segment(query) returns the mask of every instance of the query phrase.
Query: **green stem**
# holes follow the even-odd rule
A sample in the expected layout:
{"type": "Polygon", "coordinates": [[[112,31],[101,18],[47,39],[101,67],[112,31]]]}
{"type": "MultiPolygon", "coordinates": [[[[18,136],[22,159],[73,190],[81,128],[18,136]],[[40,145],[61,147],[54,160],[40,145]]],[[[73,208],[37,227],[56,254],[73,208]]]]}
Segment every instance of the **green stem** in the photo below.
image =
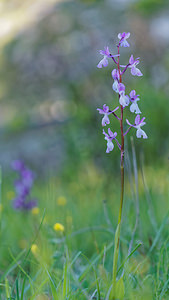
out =
{"type": "MultiPolygon", "coordinates": [[[[112,294],[111,292],[112,298],[114,300],[115,298],[116,278],[117,272],[117,266],[119,251],[120,232],[121,228],[122,212],[123,205],[124,191],[124,143],[123,124],[123,108],[121,105],[121,117],[120,121],[121,137],[121,189],[120,204],[118,220],[118,223],[115,235],[114,253],[113,260],[113,270],[112,289],[112,294]]],[[[120,69],[119,58],[118,56],[118,69],[120,76],[120,84],[122,81],[122,77],[120,73],[120,69]]],[[[118,48],[118,55],[119,53],[119,46],[118,48]]],[[[120,99],[120,94],[119,97],[120,99]]]]}

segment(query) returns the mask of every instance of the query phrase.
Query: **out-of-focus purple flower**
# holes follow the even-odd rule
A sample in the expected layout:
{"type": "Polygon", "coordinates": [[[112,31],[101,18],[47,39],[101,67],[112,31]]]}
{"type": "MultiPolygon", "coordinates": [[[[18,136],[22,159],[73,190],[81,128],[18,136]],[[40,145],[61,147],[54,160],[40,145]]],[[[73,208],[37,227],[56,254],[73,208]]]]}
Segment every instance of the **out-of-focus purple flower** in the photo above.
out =
{"type": "Polygon", "coordinates": [[[132,124],[126,119],[127,124],[137,129],[136,134],[137,138],[141,138],[142,135],[143,137],[143,139],[147,139],[148,138],[147,135],[140,127],[146,124],[146,122],[144,122],[145,118],[144,116],[141,120],[140,117],[140,115],[137,115],[135,119],[135,124],[132,124]]]}
{"type": "Polygon", "coordinates": [[[31,170],[27,168],[23,162],[24,161],[18,160],[17,160],[12,163],[12,167],[14,170],[19,172],[19,178],[20,179],[16,180],[14,184],[16,193],[16,197],[13,202],[13,206],[15,209],[22,210],[26,210],[31,209],[35,206],[37,206],[37,201],[35,200],[31,200],[30,197],[31,188],[32,188],[35,177],[34,173],[31,170]]]}
{"type": "Polygon", "coordinates": [[[102,60],[98,63],[97,67],[100,68],[109,66],[108,65],[108,58],[112,58],[120,56],[117,54],[118,55],[114,55],[110,54],[109,48],[107,47],[105,47],[105,50],[100,50],[100,54],[104,56],[102,60]]]}
{"type": "Polygon", "coordinates": [[[112,141],[114,138],[116,141],[117,132],[115,132],[113,133],[110,129],[109,127],[108,130],[108,135],[103,129],[103,134],[105,135],[105,139],[107,142],[107,146],[106,153],[112,152],[111,151],[114,149],[114,145],[112,141]]]}
{"type": "Polygon", "coordinates": [[[30,189],[25,186],[22,181],[22,179],[18,179],[20,180],[17,180],[14,182],[15,190],[17,194],[18,195],[22,197],[24,197],[29,194],[30,190],[30,189]]]}
{"type": "Polygon", "coordinates": [[[131,37],[130,36],[130,33],[128,32],[129,33],[122,32],[124,33],[119,33],[118,36],[119,40],[120,38],[119,45],[125,47],[130,47],[129,43],[127,42],[127,38],[131,37]]]}
{"type": "Polygon", "coordinates": [[[119,101],[120,105],[124,106],[122,107],[128,106],[130,101],[129,102],[129,98],[126,94],[125,96],[125,85],[121,83],[119,83],[118,86],[118,92],[120,96],[119,101]]]}
{"type": "Polygon", "coordinates": [[[139,59],[140,58],[138,58],[134,60],[134,58],[132,54],[129,60],[129,64],[131,64],[127,67],[131,68],[131,74],[134,76],[143,76],[142,72],[136,67],[139,63],[140,62],[139,59]]]}
{"type": "Polygon", "coordinates": [[[139,99],[139,95],[136,95],[136,91],[134,90],[132,90],[129,95],[130,95],[130,100],[132,103],[130,106],[130,110],[131,112],[135,112],[136,114],[140,114],[141,112],[138,106],[137,101],[141,100],[139,99]]]}
{"type": "Polygon", "coordinates": [[[14,209],[19,210],[28,210],[32,209],[32,208],[37,206],[37,201],[35,200],[30,200],[29,198],[29,201],[25,201],[25,198],[23,197],[19,197],[19,196],[15,198],[13,202],[13,205],[14,209]]]}
{"type": "Polygon", "coordinates": [[[26,168],[22,171],[22,179],[23,183],[26,187],[31,188],[33,184],[35,176],[33,172],[30,170],[26,168]]]}
{"type": "Polygon", "coordinates": [[[108,115],[111,114],[116,111],[119,107],[117,107],[112,111],[110,111],[108,105],[107,107],[105,103],[103,106],[103,109],[96,108],[98,109],[96,110],[98,110],[100,114],[104,114],[104,116],[102,120],[102,126],[106,126],[106,124],[110,124],[110,121],[108,115]]]}
{"type": "Polygon", "coordinates": [[[16,160],[12,162],[11,165],[12,169],[16,171],[20,171],[19,172],[23,171],[25,166],[24,165],[23,161],[21,160],[16,160]]]}
{"type": "Polygon", "coordinates": [[[37,201],[35,200],[30,200],[29,198],[29,201],[24,203],[24,207],[26,210],[30,210],[35,207],[37,207],[37,201]]]}
{"type": "Polygon", "coordinates": [[[20,196],[16,197],[13,201],[13,207],[17,210],[23,209],[24,205],[24,198],[22,197],[18,197],[20,196]]]}

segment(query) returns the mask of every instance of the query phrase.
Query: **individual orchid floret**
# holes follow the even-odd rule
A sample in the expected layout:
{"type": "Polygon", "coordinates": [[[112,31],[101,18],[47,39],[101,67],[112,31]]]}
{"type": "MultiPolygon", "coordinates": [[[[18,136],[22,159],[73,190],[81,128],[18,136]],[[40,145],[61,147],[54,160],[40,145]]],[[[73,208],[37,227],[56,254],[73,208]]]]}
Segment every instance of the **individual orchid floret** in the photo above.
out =
{"type": "Polygon", "coordinates": [[[119,80],[120,78],[119,71],[117,69],[113,69],[112,72],[112,78],[115,80],[119,80]]]}
{"type": "Polygon", "coordinates": [[[102,120],[102,126],[106,126],[106,124],[110,124],[110,121],[108,115],[111,114],[116,111],[119,107],[117,107],[112,111],[110,111],[108,105],[107,107],[105,103],[103,106],[103,109],[99,109],[98,107],[97,111],[98,110],[100,114],[104,114],[104,116],[102,120]]]}
{"type": "Polygon", "coordinates": [[[119,40],[120,38],[119,46],[128,47],[130,47],[129,43],[127,42],[127,38],[131,37],[130,36],[130,33],[128,32],[129,33],[122,32],[124,33],[119,33],[118,36],[119,40]]]}
{"type": "Polygon", "coordinates": [[[118,93],[118,84],[120,79],[120,75],[118,70],[114,69],[113,69],[112,73],[112,77],[114,80],[114,82],[112,86],[113,90],[117,93],[118,93]]]}
{"type": "Polygon", "coordinates": [[[146,122],[144,122],[145,118],[144,116],[140,121],[140,115],[137,115],[135,119],[135,124],[132,125],[126,118],[126,120],[127,124],[131,126],[132,127],[136,128],[137,129],[136,134],[137,138],[141,138],[142,135],[143,137],[143,139],[147,139],[148,138],[147,135],[140,127],[146,124],[146,122]]]}
{"type": "Polygon", "coordinates": [[[134,58],[132,54],[129,60],[129,64],[131,64],[127,67],[131,68],[131,74],[134,76],[143,76],[142,72],[136,67],[139,63],[140,62],[139,59],[140,58],[138,58],[134,60],[134,58]]]}
{"type": "Polygon", "coordinates": [[[96,110],[98,110],[100,114],[104,114],[102,121],[102,126],[106,126],[106,124],[110,124],[110,121],[108,115],[111,114],[111,113],[108,106],[107,107],[105,103],[103,106],[103,109],[96,108],[98,109],[96,110]]]}
{"type": "Polygon", "coordinates": [[[129,102],[129,98],[126,94],[125,96],[125,85],[121,83],[119,83],[118,86],[118,92],[120,96],[119,101],[120,105],[122,105],[124,109],[125,106],[128,106],[130,101],[129,102]]]}
{"type": "Polygon", "coordinates": [[[130,100],[132,103],[130,106],[130,110],[131,112],[135,112],[136,114],[140,114],[141,112],[138,106],[137,101],[141,100],[139,99],[139,95],[136,95],[136,91],[134,90],[133,89],[130,93],[130,100]]]}
{"type": "Polygon", "coordinates": [[[117,132],[115,132],[113,133],[110,129],[109,127],[108,130],[108,135],[103,129],[103,134],[105,135],[105,139],[107,142],[107,146],[106,153],[112,152],[111,151],[114,149],[114,145],[112,141],[114,138],[116,141],[117,132]]]}
{"type": "Polygon", "coordinates": [[[105,47],[105,50],[100,50],[100,54],[104,56],[102,60],[98,63],[97,67],[100,68],[109,66],[108,65],[108,58],[112,58],[120,56],[118,55],[120,54],[114,55],[110,54],[109,48],[107,47],[105,47]]]}

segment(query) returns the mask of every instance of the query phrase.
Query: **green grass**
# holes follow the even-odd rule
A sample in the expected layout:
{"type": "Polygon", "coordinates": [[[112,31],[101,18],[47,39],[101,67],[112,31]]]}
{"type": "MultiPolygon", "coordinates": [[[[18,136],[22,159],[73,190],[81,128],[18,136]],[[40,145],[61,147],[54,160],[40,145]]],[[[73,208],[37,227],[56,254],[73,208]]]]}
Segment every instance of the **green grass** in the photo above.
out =
{"type": "MultiPolygon", "coordinates": [[[[112,281],[112,268],[114,235],[117,222],[117,217],[119,205],[119,178],[114,174],[105,173],[95,165],[91,160],[81,165],[72,178],[64,175],[60,177],[53,177],[43,182],[37,180],[33,193],[39,200],[39,214],[35,215],[30,212],[17,212],[12,209],[11,202],[13,196],[12,177],[3,180],[3,186],[1,216],[1,246],[0,291],[1,299],[42,299],[111,299],[110,293],[112,281]],[[65,228],[64,233],[54,231],[53,227],[55,223],[61,223],[65,228]]],[[[158,168],[154,171],[152,167],[147,167],[143,169],[146,177],[142,177],[142,172],[138,168],[138,192],[136,188],[134,175],[126,170],[125,197],[121,235],[120,253],[118,263],[118,278],[117,299],[169,299],[169,249],[168,226],[169,219],[168,204],[168,189],[167,184],[168,176],[166,168],[158,168]],[[137,192],[139,196],[139,221],[136,231],[132,240],[132,236],[136,218],[136,211],[135,200],[137,192]],[[132,247],[129,254],[128,250],[132,241],[132,247]]]]}

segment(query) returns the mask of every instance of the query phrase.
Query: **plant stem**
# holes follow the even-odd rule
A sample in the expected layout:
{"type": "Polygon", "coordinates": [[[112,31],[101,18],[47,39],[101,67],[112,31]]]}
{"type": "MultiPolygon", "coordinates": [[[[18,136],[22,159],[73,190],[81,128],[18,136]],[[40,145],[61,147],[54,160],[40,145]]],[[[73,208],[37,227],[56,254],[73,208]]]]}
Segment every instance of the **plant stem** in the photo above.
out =
{"type": "MultiPolygon", "coordinates": [[[[120,232],[121,227],[122,211],[123,206],[124,190],[124,143],[123,124],[123,107],[121,104],[121,117],[120,121],[121,139],[121,189],[120,204],[118,220],[118,223],[115,236],[114,254],[113,261],[113,274],[112,285],[113,283],[112,290],[112,294],[114,300],[115,298],[116,278],[117,270],[117,264],[119,252],[119,248],[120,232]]],[[[119,78],[120,76],[119,82],[122,83],[122,76],[120,72],[119,56],[118,58],[118,62],[117,67],[118,65],[119,78]]],[[[118,46],[118,55],[119,53],[119,44],[118,46]]],[[[119,97],[120,99],[120,94],[119,97]]]]}

